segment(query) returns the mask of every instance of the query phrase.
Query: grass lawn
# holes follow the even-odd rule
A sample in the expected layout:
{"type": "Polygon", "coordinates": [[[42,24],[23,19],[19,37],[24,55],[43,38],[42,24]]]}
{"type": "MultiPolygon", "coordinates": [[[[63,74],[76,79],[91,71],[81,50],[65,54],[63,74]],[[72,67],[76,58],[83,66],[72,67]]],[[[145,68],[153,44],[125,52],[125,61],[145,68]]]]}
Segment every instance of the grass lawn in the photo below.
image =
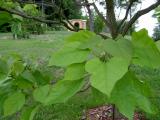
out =
{"type": "Polygon", "coordinates": [[[50,56],[56,49],[60,48],[62,43],[63,43],[64,38],[73,33],[66,31],[62,31],[60,32],[56,31],[54,32],[47,32],[46,34],[42,35],[32,35],[30,39],[14,40],[12,39],[12,35],[7,33],[8,34],[0,34],[0,54],[2,55],[6,54],[15,53],[15,52],[22,55],[22,56],[32,58],[38,59],[40,58],[42,59],[50,56]]]}
{"type": "MultiPolygon", "coordinates": [[[[10,54],[15,53],[17,53],[23,56],[24,57],[35,60],[42,59],[42,60],[47,58],[48,59],[51,54],[59,48],[60,48],[65,38],[66,37],[72,34],[72,32],[62,31],[57,31],[53,32],[47,32],[46,34],[42,35],[32,35],[30,39],[17,40],[13,40],[12,37],[12,35],[8,33],[6,34],[0,34],[0,55],[10,54]]],[[[86,92],[88,93],[82,93],[77,95],[70,99],[67,103],[54,105],[46,107],[42,107],[36,115],[34,119],[35,120],[80,120],[83,112],[87,107],[92,106],[94,106],[90,104],[96,101],[92,99],[90,93],[86,92]]],[[[4,119],[0,118],[0,120],[17,120],[17,118],[12,116],[9,118],[4,119]]]]}

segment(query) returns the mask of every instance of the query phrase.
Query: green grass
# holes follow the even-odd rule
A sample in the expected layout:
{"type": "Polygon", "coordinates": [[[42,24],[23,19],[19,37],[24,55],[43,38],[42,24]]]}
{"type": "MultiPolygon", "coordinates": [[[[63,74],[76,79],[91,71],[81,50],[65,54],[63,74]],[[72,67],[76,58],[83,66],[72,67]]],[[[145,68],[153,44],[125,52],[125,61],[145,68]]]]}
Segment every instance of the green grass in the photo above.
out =
{"type": "Polygon", "coordinates": [[[13,53],[17,53],[25,57],[37,59],[41,58],[46,58],[50,56],[54,51],[61,47],[62,44],[64,39],[71,34],[71,32],[65,31],[58,32],[58,31],[56,32],[47,32],[46,34],[42,35],[32,35],[30,39],[14,40],[12,39],[12,35],[10,34],[3,34],[5,33],[0,34],[0,55],[10,54],[13,53]]]}

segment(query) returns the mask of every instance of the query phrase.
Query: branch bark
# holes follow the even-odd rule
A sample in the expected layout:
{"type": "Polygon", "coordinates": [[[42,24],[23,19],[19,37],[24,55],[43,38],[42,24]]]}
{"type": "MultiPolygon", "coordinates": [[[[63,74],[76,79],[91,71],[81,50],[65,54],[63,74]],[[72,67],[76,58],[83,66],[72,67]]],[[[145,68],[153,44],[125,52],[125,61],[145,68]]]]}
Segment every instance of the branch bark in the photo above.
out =
{"type": "Polygon", "coordinates": [[[111,34],[114,40],[118,35],[117,24],[117,23],[115,15],[114,6],[114,0],[105,0],[107,9],[107,13],[106,11],[107,15],[107,19],[109,23],[109,26],[111,34]]]}
{"type": "Polygon", "coordinates": [[[140,18],[142,15],[146,14],[160,5],[160,0],[156,0],[158,1],[154,4],[145,9],[141,10],[138,11],[131,19],[125,26],[123,30],[122,31],[122,35],[125,36],[130,27],[134,24],[136,20],[140,18]]]}
{"type": "Polygon", "coordinates": [[[95,4],[96,3],[92,3],[93,6],[95,10],[99,16],[103,21],[106,25],[107,26],[111,25],[109,23],[102,14],[101,12],[100,14],[100,12],[95,4]]]}
{"type": "Polygon", "coordinates": [[[95,3],[81,3],[83,4],[79,4],[77,5],[84,6],[88,6],[86,5],[91,6],[91,4],[94,8],[96,12],[106,25],[107,26],[109,26],[109,23],[105,18],[102,13],[101,14],[98,8],[95,3]]]}
{"type": "Polygon", "coordinates": [[[90,8],[90,6],[88,0],[85,0],[85,6],[87,9],[89,17],[89,25],[90,31],[93,31],[94,33],[94,17],[90,8]]]}
{"type": "Polygon", "coordinates": [[[131,0],[128,6],[126,11],[125,16],[118,26],[118,30],[120,30],[124,23],[127,18],[128,18],[129,12],[130,11],[132,6],[135,1],[136,0],[131,0]]]}

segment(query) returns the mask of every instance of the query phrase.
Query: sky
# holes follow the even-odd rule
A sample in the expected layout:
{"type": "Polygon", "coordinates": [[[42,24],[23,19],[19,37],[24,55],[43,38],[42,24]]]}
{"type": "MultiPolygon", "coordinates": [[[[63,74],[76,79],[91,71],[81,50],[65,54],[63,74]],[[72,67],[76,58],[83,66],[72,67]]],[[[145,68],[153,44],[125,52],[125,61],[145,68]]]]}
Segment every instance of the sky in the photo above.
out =
{"type": "MultiPolygon", "coordinates": [[[[147,14],[146,14],[139,18],[138,22],[140,23],[136,26],[138,27],[137,30],[139,30],[143,28],[146,28],[148,31],[150,36],[151,35],[153,34],[153,30],[156,25],[157,21],[157,19],[152,17],[152,16],[154,12],[154,10],[152,10],[152,11],[147,14]]],[[[154,0],[144,0],[142,4],[142,9],[143,9],[149,6],[154,3],[154,0]]]]}
{"type": "MultiPolygon", "coordinates": [[[[136,30],[137,31],[143,28],[146,28],[147,29],[150,36],[152,36],[153,32],[154,32],[153,30],[156,25],[157,21],[157,19],[152,17],[152,16],[154,12],[154,10],[152,10],[152,11],[142,16],[138,19],[138,24],[135,26],[137,27],[136,30]]],[[[141,5],[137,6],[138,11],[139,9],[143,9],[149,6],[154,3],[155,3],[155,0],[141,0],[143,1],[141,5]]],[[[125,15],[125,9],[124,11],[122,10],[119,18],[122,19],[123,19],[124,15],[125,15]]],[[[97,4],[97,6],[101,12],[106,11],[102,8],[104,7],[102,7],[97,4]]]]}

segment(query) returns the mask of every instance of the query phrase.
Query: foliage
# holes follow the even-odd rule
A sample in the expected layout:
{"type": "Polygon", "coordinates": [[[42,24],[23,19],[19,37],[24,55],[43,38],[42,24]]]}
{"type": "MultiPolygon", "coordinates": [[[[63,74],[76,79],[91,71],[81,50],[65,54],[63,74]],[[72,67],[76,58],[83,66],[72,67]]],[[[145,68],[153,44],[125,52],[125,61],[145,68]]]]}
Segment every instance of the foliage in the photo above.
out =
{"type": "Polygon", "coordinates": [[[9,13],[5,12],[0,12],[0,26],[6,23],[9,23],[12,19],[12,17],[9,13]]]}
{"type": "Polygon", "coordinates": [[[156,41],[160,40],[160,25],[158,25],[154,28],[153,39],[156,41]]]}
{"type": "Polygon", "coordinates": [[[10,27],[9,22],[10,24],[12,20],[12,16],[8,13],[6,12],[2,12],[1,10],[0,15],[0,29],[2,32],[6,32],[9,27],[10,27]]]}
{"type": "MultiPolygon", "coordinates": [[[[2,12],[3,19],[2,20],[1,18],[0,25],[6,24],[4,23],[9,23],[11,27],[11,31],[13,34],[13,36],[15,39],[20,38],[29,38],[29,33],[33,33],[40,34],[44,33],[46,25],[44,24],[40,24],[42,23],[32,20],[24,19],[24,18],[18,15],[13,14],[11,15],[5,12],[2,12]]],[[[35,16],[39,16],[40,15],[40,11],[37,9],[37,5],[33,4],[25,4],[24,6],[20,6],[20,4],[16,3],[10,2],[10,5],[6,4],[4,5],[8,8],[13,8],[21,12],[23,12],[29,15],[35,16]]]]}
{"type": "Polygon", "coordinates": [[[15,113],[15,111],[19,111],[21,109],[25,102],[25,98],[24,94],[23,94],[20,92],[14,92],[16,93],[12,93],[14,94],[10,96],[4,101],[4,109],[3,107],[4,111],[4,116],[13,115],[11,114],[15,113]]]}
{"type": "Polygon", "coordinates": [[[25,6],[24,4],[23,11],[24,11],[28,14],[35,16],[39,15],[39,12],[37,8],[37,5],[33,4],[26,4],[25,6]]]}
{"type": "MultiPolygon", "coordinates": [[[[47,67],[43,67],[43,70],[40,65],[36,65],[31,63],[26,60],[22,59],[22,57],[16,54],[11,55],[7,56],[2,56],[0,59],[0,98],[1,96],[0,103],[0,116],[6,117],[14,114],[21,111],[20,118],[22,120],[32,120],[38,108],[41,104],[35,101],[40,98],[39,97],[33,98],[32,95],[33,94],[43,86],[50,86],[51,89],[52,87],[53,78],[54,76],[49,72],[51,72],[49,68],[47,67]]],[[[65,82],[61,81],[63,82],[57,84],[58,89],[60,89],[59,86],[63,86],[61,88],[62,93],[64,91],[63,88],[64,84],[72,84],[71,82],[65,82]]],[[[57,91],[55,88],[55,84],[52,91],[57,91]]],[[[75,86],[77,82],[74,82],[75,86]]],[[[52,96],[50,95],[48,98],[52,96]]],[[[59,99],[59,98],[60,97],[56,98],[59,99]]]]}
{"type": "Polygon", "coordinates": [[[22,32],[22,24],[23,18],[20,16],[13,14],[12,15],[6,12],[2,12],[1,14],[3,18],[2,20],[1,18],[0,25],[4,25],[4,24],[8,23],[11,28],[11,32],[13,33],[13,37],[16,39],[21,36],[22,36],[23,32],[22,34],[23,30],[22,32]]]}
{"type": "MultiPolygon", "coordinates": [[[[122,7],[126,8],[128,4],[129,0],[115,0],[116,5],[122,7]]],[[[133,0],[138,3],[134,3],[135,5],[142,2],[142,0],[133,0]]]]}
{"type": "MultiPolygon", "coordinates": [[[[46,25],[36,21],[27,19],[24,19],[23,24],[23,29],[28,32],[34,34],[43,34],[45,31],[45,27],[46,25]]],[[[38,6],[34,4],[25,4],[23,8],[23,11],[29,15],[31,15],[37,17],[41,15],[42,13],[38,10],[38,6]]]]}
{"type": "Polygon", "coordinates": [[[158,43],[157,42],[157,46],[153,41],[148,35],[146,30],[141,30],[141,31],[133,33],[132,40],[128,40],[120,36],[116,40],[110,39],[105,40],[93,33],[88,31],[81,31],[70,36],[64,41],[64,45],[57,51],[53,54],[48,65],[61,67],[65,69],[64,77],[56,83],[50,75],[44,71],[48,67],[40,69],[39,67],[25,61],[21,56],[17,55],[13,55],[9,57],[0,57],[0,107],[1,113],[5,116],[11,115],[15,113],[19,112],[21,120],[33,119],[33,117],[38,109],[44,105],[49,105],[66,102],[70,98],[82,89],[87,83],[91,83],[91,86],[99,93],[94,96],[101,96],[105,97],[99,101],[105,100],[108,103],[115,104],[121,113],[130,119],[132,119],[135,110],[139,109],[144,111],[150,114],[154,114],[156,110],[149,98],[153,95],[150,87],[147,80],[137,75],[136,71],[135,71],[133,66],[138,66],[150,69],[155,69],[160,67],[160,55],[158,43]],[[19,102],[16,102],[18,98],[19,102]]]}
{"type": "Polygon", "coordinates": [[[159,90],[160,80],[160,69],[152,69],[141,67],[135,66],[131,68],[134,69],[135,73],[136,71],[137,76],[144,80],[148,80],[147,81],[151,87],[154,94],[153,93],[152,97],[150,97],[151,102],[157,107],[156,110],[156,114],[152,115],[154,114],[146,114],[146,117],[150,120],[158,120],[160,117],[160,106],[159,108],[160,102],[159,103],[160,99],[159,94],[160,88],[159,90]]]}
{"type": "Polygon", "coordinates": [[[115,104],[118,108],[120,112],[130,119],[132,119],[135,110],[138,108],[148,113],[152,114],[155,112],[152,104],[148,98],[152,96],[150,88],[147,83],[147,81],[140,78],[135,73],[130,67],[132,64],[144,67],[151,69],[160,68],[160,53],[158,49],[153,41],[148,35],[146,30],[142,30],[132,35],[132,42],[122,37],[118,37],[115,41],[111,39],[104,40],[92,33],[87,31],[81,31],[68,38],[65,42],[64,47],[55,53],[54,53],[50,61],[50,65],[60,66],[61,67],[65,67],[67,70],[65,74],[68,76],[76,76],[74,77],[67,77],[69,81],[76,81],[80,78],[86,80],[85,78],[90,76],[90,80],[86,79],[91,83],[91,86],[95,88],[99,91],[105,96],[107,96],[109,103],[115,104]],[[72,70],[69,72],[70,66],[73,66],[72,70]],[[85,52],[85,54],[78,54],[82,52],[85,52]],[[66,56],[64,59],[64,55],[66,56]],[[81,65],[82,67],[78,66],[81,65]]]}
{"type": "Polygon", "coordinates": [[[158,24],[154,29],[153,37],[155,41],[160,40],[160,24],[159,26],[160,20],[160,7],[157,7],[155,10],[155,12],[153,16],[157,18],[158,22],[158,24]]]}
{"type": "MultiPolygon", "coordinates": [[[[23,34],[22,28],[22,24],[23,18],[21,16],[13,14],[10,14],[6,12],[1,12],[1,14],[3,18],[2,20],[1,18],[0,25],[2,25],[7,23],[9,24],[11,28],[11,32],[13,33],[13,37],[16,39],[22,36],[23,34]]],[[[22,9],[18,3],[9,2],[5,3],[1,2],[1,5],[3,5],[7,7],[8,8],[13,8],[17,10],[22,11],[22,9]]]]}
{"type": "Polygon", "coordinates": [[[1,0],[0,2],[0,6],[2,6],[6,8],[14,8],[18,6],[16,5],[20,5],[16,2],[13,2],[9,0],[8,1],[4,0],[1,0]]]}
{"type": "Polygon", "coordinates": [[[82,17],[82,13],[80,9],[81,9],[81,7],[76,5],[76,2],[73,0],[66,0],[62,2],[63,6],[64,9],[65,7],[64,12],[65,16],[69,19],[80,19],[82,17]]]}
{"type": "Polygon", "coordinates": [[[102,32],[102,31],[105,26],[105,25],[101,18],[97,15],[95,18],[94,23],[94,31],[95,33],[99,33],[102,32]]]}
{"type": "Polygon", "coordinates": [[[158,20],[159,23],[160,21],[160,7],[157,7],[155,10],[155,12],[154,16],[156,16],[158,20]]]}

